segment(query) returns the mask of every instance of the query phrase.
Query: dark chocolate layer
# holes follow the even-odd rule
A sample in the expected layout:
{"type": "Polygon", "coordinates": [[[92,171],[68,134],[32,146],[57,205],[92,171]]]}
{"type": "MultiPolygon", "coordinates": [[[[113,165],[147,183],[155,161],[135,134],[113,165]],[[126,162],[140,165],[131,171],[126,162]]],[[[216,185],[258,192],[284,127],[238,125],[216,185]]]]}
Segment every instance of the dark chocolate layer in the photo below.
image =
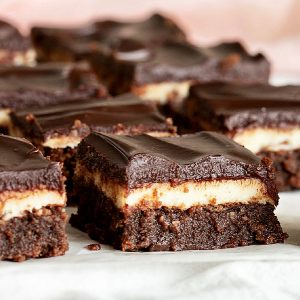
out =
{"type": "Polygon", "coordinates": [[[143,102],[137,97],[130,94],[126,94],[113,99],[104,101],[96,99],[91,99],[83,101],[72,101],[50,107],[18,111],[11,115],[13,124],[21,130],[26,137],[44,140],[49,136],[54,134],[63,135],[67,135],[76,130],[78,136],[83,137],[87,136],[91,131],[97,131],[105,133],[134,134],[153,131],[174,133],[174,128],[170,122],[165,119],[152,104],[143,102]]]}
{"type": "Polygon", "coordinates": [[[0,192],[9,191],[17,191],[30,190],[36,188],[47,188],[47,189],[63,191],[64,187],[59,163],[52,162],[43,157],[43,156],[31,143],[24,139],[15,138],[3,135],[0,135],[0,192]]]}
{"type": "Polygon", "coordinates": [[[71,61],[83,59],[90,51],[101,48],[104,45],[112,49],[116,47],[125,40],[129,40],[136,44],[146,44],[151,46],[162,43],[167,40],[185,40],[185,33],[170,19],[158,14],[155,14],[147,19],[139,22],[123,22],[112,20],[107,20],[99,21],[81,28],[73,29],[52,28],[34,27],[31,33],[32,39],[38,55],[38,60],[49,61],[71,61]]]}
{"type": "Polygon", "coordinates": [[[201,82],[207,82],[220,80],[225,81],[256,82],[267,81],[269,76],[269,64],[262,54],[258,54],[254,56],[249,55],[240,43],[225,43],[209,48],[200,48],[184,43],[169,42],[153,50],[153,56],[144,62],[137,65],[134,78],[135,85],[141,85],[149,83],[165,81],[176,81],[193,80],[201,82]]]}
{"type": "Polygon", "coordinates": [[[94,186],[85,184],[84,178],[77,178],[76,187],[80,202],[77,215],[72,215],[70,221],[72,225],[88,233],[91,238],[101,242],[111,244],[116,248],[125,251],[167,251],[211,249],[226,248],[256,244],[263,244],[282,243],[287,236],[283,232],[279,222],[274,213],[274,206],[270,204],[238,204],[194,206],[184,211],[178,208],[161,207],[157,209],[141,208],[137,206],[119,209],[114,206],[112,199],[108,198],[94,186]]]}
{"type": "Polygon", "coordinates": [[[0,67],[0,108],[22,109],[36,106],[40,107],[61,102],[89,97],[104,97],[107,95],[104,87],[99,83],[94,74],[87,66],[83,65],[53,64],[47,64],[34,67],[14,67],[6,66],[0,67]]]}
{"type": "Polygon", "coordinates": [[[67,215],[62,207],[46,207],[40,210],[32,212],[25,212],[25,215],[21,217],[15,217],[7,221],[0,223],[0,260],[10,260],[19,262],[27,259],[34,258],[48,257],[64,255],[68,248],[68,243],[65,231],[65,226],[67,219],[67,215]]]}
{"type": "Polygon", "coordinates": [[[196,85],[191,88],[189,98],[185,101],[183,110],[193,123],[206,130],[220,130],[226,132],[246,128],[264,127],[277,128],[283,128],[300,125],[300,86],[286,86],[254,85],[249,86],[217,83],[218,84],[196,85]]]}
{"type": "Polygon", "coordinates": [[[17,28],[8,23],[4,21],[0,21],[0,50],[17,51],[23,52],[24,51],[28,50],[30,45],[30,40],[21,35],[17,28]]]}
{"type": "Polygon", "coordinates": [[[172,182],[175,184],[179,182],[190,180],[200,181],[205,180],[226,179],[259,178],[265,182],[271,195],[276,199],[276,189],[273,182],[273,173],[267,162],[257,157],[253,153],[224,136],[220,134],[209,132],[201,132],[195,134],[180,136],[182,137],[171,137],[157,138],[146,135],[132,136],[117,136],[97,133],[93,133],[83,140],[78,147],[78,159],[83,164],[91,171],[95,171],[100,170],[104,175],[112,180],[126,185],[130,188],[138,187],[144,184],[150,184],[156,182],[172,182]]]}

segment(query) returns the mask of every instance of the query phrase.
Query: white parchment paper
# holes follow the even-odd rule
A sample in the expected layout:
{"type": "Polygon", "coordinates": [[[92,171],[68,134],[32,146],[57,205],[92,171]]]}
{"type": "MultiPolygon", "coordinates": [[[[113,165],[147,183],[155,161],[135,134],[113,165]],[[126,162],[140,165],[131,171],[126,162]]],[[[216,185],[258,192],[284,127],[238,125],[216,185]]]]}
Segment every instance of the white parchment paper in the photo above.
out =
{"type": "Polygon", "coordinates": [[[280,204],[276,211],[283,228],[290,236],[285,244],[280,244],[265,246],[251,246],[232,249],[205,251],[164,252],[156,253],[124,253],[102,245],[101,251],[89,251],[84,248],[92,242],[85,234],[68,226],[67,230],[69,235],[70,249],[64,257],[30,260],[22,263],[0,262],[0,300],[13,299],[108,299],[214,299],[300,299],[300,192],[288,192],[281,194],[280,204]]]}

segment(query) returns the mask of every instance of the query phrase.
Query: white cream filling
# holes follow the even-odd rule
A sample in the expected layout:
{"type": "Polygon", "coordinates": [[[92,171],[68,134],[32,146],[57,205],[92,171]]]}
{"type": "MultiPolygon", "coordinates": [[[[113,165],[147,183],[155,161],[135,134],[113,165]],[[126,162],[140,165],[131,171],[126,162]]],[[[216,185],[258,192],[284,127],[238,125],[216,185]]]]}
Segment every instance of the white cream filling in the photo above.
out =
{"type": "Polygon", "coordinates": [[[82,139],[81,137],[67,136],[61,136],[57,137],[49,137],[43,144],[42,143],[43,147],[48,147],[53,149],[64,148],[68,147],[73,148],[77,147],[79,143],[80,143],[82,139]]]}
{"type": "Polygon", "coordinates": [[[4,49],[5,50],[0,50],[0,60],[4,60],[8,57],[10,57],[13,59],[12,64],[15,65],[25,65],[34,66],[36,63],[36,51],[35,53],[34,49],[30,49],[25,52],[19,51],[11,51],[4,49]]]}
{"type": "Polygon", "coordinates": [[[11,110],[9,109],[1,109],[0,112],[0,126],[7,127],[11,126],[10,125],[10,114],[11,110]]]}
{"type": "Polygon", "coordinates": [[[19,217],[23,215],[25,211],[31,212],[34,210],[38,210],[42,208],[50,205],[65,206],[66,200],[66,195],[60,193],[56,191],[42,190],[35,190],[27,192],[5,192],[1,194],[0,203],[0,215],[2,220],[8,220],[14,217],[19,217]]]}
{"type": "Polygon", "coordinates": [[[246,129],[240,132],[238,132],[231,138],[236,142],[244,146],[253,152],[257,153],[264,150],[267,151],[278,151],[283,150],[288,151],[298,149],[300,148],[300,128],[290,128],[286,129],[274,128],[256,128],[252,129],[246,129]]]}
{"type": "Polygon", "coordinates": [[[27,65],[32,66],[36,65],[36,51],[35,53],[34,49],[29,49],[28,51],[24,53],[22,52],[16,52],[15,56],[14,54],[13,64],[18,66],[19,65],[27,65]]]}
{"type": "Polygon", "coordinates": [[[234,180],[217,180],[197,182],[192,181],[186,182],[173,186],[169,183],[154,183],[144,187],[129,190],[117,184],[102,179],[100,172],[91,173],[84,167],[77,164],[75,172],[76,177],[84,178],[88,183],[92,182],[95,185],[109,198],[113,200],[119,209],[127,205],[131,206],[145,203],[151,207],[163,206],[170,207],[179,207],[182,209],[186,209],[196,205],[206,205],[210,204],[215,205],[233,203],[241,203],[245,204],[252,203],[257,203],[264,204],[268,203],[275,204],[273,199],[268,196],[265,184],[260,180],[255,178],[234,180]]]}
{"type": "Polygon", "coordinates": [[[118,206],[131,205],[136,205],[143,201],[150,202],[160,202],[162,206],[173,207],[173,206],[186,209],[196,205],[206,205],[211,204],[215,205],[233,203],[241,203],[246,204],[252,202],[265,204],[269,202],[273,203],[272,199],[268,198],[263,184],[257,179],[243,179],[241,180],[236,180],[206,181],[198,183],[191,182],[180,184],[174,187],[172,187],[169,183],[157,184],[153,184],[149,187],[138,189],[129,193],[127,197],[118,199],[118,206]]]}
{"type": "Polygon", "coordinates": [[[166,104],[170,100],[179,101],[187,97],[191,83],[190,81],[185,81],[181,82],[165,82],[159,83],[149,84],[142,86],[137,86],[132,88],[132,92],[140,97],[144,100],[157,102],[161,104],[166,104]]]}

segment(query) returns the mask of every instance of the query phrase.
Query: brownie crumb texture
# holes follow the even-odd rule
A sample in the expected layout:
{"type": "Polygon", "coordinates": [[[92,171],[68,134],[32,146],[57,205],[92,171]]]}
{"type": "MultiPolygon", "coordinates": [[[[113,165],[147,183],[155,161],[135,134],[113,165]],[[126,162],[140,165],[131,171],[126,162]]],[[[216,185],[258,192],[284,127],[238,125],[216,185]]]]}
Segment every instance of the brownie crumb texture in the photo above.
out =
{"type": "Polygon", "coordinates": [[[267,151],[258,153],[259,156],[263,157],[267,157],[273,161],[273,165],[276,171],[276,184],[279,191],[285,191],[295,189],[300,189],[300,150],[294,150],[292,151],[283,151],[271,152],[267,151]]]}
{"type": "Polygon", "coordinates": [[[94,244],[90,244],[85,247],[87,250],[93,251],[97,251],[101,250],[101,245],[98,243],[92,243],[94,244]]]}
{"type": "Polygon", "coordinates": [[[7,221],[0,220],[0,260],[10,260],[20,262],[30,258],[50,257],[63,255],[68,249],[68,243],[65,231],[65,226],[67,219],[67,215],[63,207],[46,207],[39,210],[28,212],[22,217],[15,217],[7,221]]]}

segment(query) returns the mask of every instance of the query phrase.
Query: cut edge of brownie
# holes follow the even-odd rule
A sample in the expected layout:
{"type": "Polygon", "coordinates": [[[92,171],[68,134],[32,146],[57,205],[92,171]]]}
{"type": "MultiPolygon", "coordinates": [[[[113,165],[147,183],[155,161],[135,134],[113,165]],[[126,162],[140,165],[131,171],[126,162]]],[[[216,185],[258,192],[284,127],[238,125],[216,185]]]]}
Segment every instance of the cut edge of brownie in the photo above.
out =
{"type": "Polygon", "coordinates": [[[15,217],[6,221],[0,220],[0,260],[10,260],[19,262],[31,258],[48,257],[64,255],[68,248],[68,243],[67,236],[65,232],[65,227],[67,220],[67,215],[64,208],[59,206],[47,206],[31,212],[25,212],[23,216],[15,217]]]}

